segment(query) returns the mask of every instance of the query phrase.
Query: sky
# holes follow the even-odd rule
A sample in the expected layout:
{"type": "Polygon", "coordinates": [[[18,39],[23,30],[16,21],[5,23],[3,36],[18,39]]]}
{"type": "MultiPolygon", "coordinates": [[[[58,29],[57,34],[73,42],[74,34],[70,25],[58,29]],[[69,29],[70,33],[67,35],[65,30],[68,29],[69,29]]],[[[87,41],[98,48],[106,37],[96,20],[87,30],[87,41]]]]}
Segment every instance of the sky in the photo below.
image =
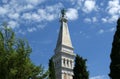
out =
{"type": "Polygon", "coordinates": [[[53,54],[54,56],[54,51],[56,44],[58,36],[60,25],[59,18],[60,20],[60,13],[61,9],[65,8],[67,10],[66,15],[68,19],[68,25],[72,42],[74,48],[74,52],[79,55],[86,59],[87,59],[87,61],[86,65],[90,75],[90,79],[109,79],[108,75],[110,71],[109,69],[110,61],[111,63],[110,56],[113,38],[116,28],[116,22],[118,18],[120,15],[120,0],[0,0],[0,23],[7,22],[9,27],[14,28],[12,29],[16,32],[16,36],[25,39],[27,39],[32,49],[32,52],[30,57],[33,63],[37,65],[38,65],[42,64],[45,68],[46,70],[48,67],[48,63],[49,59],[53,54]]]}

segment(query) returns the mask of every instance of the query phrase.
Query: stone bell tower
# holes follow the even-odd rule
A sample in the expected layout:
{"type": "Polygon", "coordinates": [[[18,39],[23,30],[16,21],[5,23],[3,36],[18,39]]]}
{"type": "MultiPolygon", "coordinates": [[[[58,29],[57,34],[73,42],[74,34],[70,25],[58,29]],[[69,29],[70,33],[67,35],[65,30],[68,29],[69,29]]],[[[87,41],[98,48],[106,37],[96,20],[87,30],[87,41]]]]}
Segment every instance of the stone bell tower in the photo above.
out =
{"type": "Polygon", "coordinates": [[[64,8],[61,12],[60,22],[61,24],[58,38],[57,43],[55,50],[55,53],[53,57],[53,61],[55,65],[56,79],[73,79],[73,74],[74,76],[73,72],[74,62],[75,55],[71,40],[68,27],[67,21],[68,21],[66,17],[65,11],[64,8]]]}

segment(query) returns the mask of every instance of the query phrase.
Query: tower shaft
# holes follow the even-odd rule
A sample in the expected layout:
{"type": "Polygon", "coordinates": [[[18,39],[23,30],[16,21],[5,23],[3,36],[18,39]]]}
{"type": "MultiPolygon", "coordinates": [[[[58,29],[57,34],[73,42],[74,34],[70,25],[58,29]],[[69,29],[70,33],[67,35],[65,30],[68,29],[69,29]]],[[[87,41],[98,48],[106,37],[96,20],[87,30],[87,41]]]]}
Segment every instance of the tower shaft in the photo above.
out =
{"type": "Polygon", "coordinates": [[[55,55],[54,53],[53,60],[55,65],[56,79],[73,79],[73,74],[74,76],[73,72],[73,68],[74,64],[75,53],[72,51],[74,51],[71,40],[68,27],[67,21],[66,17],[65,17],[65,13],[64,12],[61,14],[63,14],[61,18],[60,20],[61,24],[58,38],[57,43],[55,50],[55,55]]]}

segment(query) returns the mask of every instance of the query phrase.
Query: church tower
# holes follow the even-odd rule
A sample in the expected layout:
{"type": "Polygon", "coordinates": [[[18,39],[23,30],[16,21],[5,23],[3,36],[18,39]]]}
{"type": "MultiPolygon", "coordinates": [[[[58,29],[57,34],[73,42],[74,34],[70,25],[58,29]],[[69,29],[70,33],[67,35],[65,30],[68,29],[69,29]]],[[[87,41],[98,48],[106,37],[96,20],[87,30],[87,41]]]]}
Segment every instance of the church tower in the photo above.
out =
{"type": "Polygon", "coordinates": [[[65,12],[64,8],[61,12],[61,16],[60,21],[61,24],[58,38],[57,43],[55,50],[55,53],[53,57],[53,61],[55,66],[55,73],[56,71],[55,75],[56,73],[56,79],[73,79],[73,74],[74,76],[73,72],[74,62],[75,55],[71,40],[68,28],[66,14],[65,16],[65,12]]]}

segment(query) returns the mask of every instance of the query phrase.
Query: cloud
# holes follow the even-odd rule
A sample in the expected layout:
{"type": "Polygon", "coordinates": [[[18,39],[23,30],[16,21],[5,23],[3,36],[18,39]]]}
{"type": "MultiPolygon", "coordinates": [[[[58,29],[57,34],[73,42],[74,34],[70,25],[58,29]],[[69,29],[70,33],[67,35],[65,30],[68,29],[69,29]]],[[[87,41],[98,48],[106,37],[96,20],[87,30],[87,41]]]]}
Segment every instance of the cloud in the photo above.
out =
{"type": "Polygon", "coordinates": [[[114,32],[115,31],[115,27],[111,27],[113,28],[105,29],[107,30],[102,29],[101,28],[98,32],[98,34],[108,33],[109,32],[114,32]]]}
{"type": "Polygon", "coordinates": [[[29,32],[33,32],[37,30],[35,27],[31,27],[33,28],[28,28],[27,31],[29,32]]]}
{"type": "Polygon", "coordinates": [[[31,13],[24,13],[21,17],[26,20],[31,20],[32,18],[32,17],[31,13]]]}
{"type": "Polygon", "coordinates": [[[45,27],[45,25],[37,25],[37,28],[44,29],[45,27]]]}
{"type": "Polygon", "coordinates": [[[82,10],[84,11],[82,12],[89,13],[94,10],[96,10],[97,6],[96,8],[96,4],[95,0],[85,0],[84,5],[82,10]]]}
{"type": "Polygon", "coordinates": [[[109,31],[106,32],[114,32],[115,31],[115,27],[113,27],[107,30],[109,31]]]}
{"type": "Polygon", "coordinates": [[[100,75],[92,77],[89,79],[108,79],[107,76],[103,75],[100,75]]]}
{"type": "Polygon", "coordinates": [[[24,6],[23,9],[25,10],[29,10],[34,8],[35,7],[31,4],[28,4],[24,6]]]}
{"type": "Polygon", "coordinates": [[[119,15],[115,15],[111,16],[108,20],[110,22],[116,22],[119,17],[119,15]]]}
{"type": "Polygon", "coordinates": [[[111,15],[113,16],[108,16],[104,18],[101,18],[102,22],[105,23],[112,23],[117,21],[119,17],[119,15],[111,15]]]}
{"type": "Polygon", "coordinates": [[[2,0],[3,3],[7,3],[9,1],[7,0],[2,0]]]}
{"type": "Polygon", "coordinates": [[[84,22],[91,22],[91,19],[90,18],[86,18],[85,17],[84,22]]]}
{"type": "Polygon", "coordinates": [[[38,21],[40,21],[40,17],[39,14],[35,13],[32,13],[31,16],[31,20],[38,21]]]}
{"type": "Polygon", "coordinates": [[[112,15],[119,14],[120,12],[120,4],[119,0],[112,0],[108,2],[108,8],[107,6],[108,12],[111,16],[112,15]]]}
{"type": "Polygon", "coordinates": [[[8,16],[10,19],[16,19],[17,20],[18,19],[20,15],[17,13],[9,13],[8,16]]]}
{"type": "Polygon", "coordinates": [[[2,7],[0,7],[0,15],[5,15],[7,12],[6,8],[2,7]]]}
{"type": "Polygon", "coordinates": [[[8,22],[8,26],[12,28],[13,29],[20,26],[19,25],[16,21],[11,20],[11,21],[8,22]]]}
{"type": "Polygon", "coordinates": [[[96,17],[92,17],[93,22],[97,22],[97,18],[96,17]]]}
{"type": "Polygon", "coordinates": [[[26,32],[20,29],[20,30],[17,31],[17,33],[24,35],[26,34],[26,32]]]}
{"type": "Polygon", "coordinates": [[[103,34],[105,31],[102,29],[100,29],[98,33],[101,34],[103,34]]]}
{"type": "Polygon", "coordinates": [[[106,9],[108,14],[109,14],[109,17],[102,19],[103,22],[110,22],[108,23],[116,22],[118,18],[120,15],[120,1],[118,0],[110,0],[109,2],[108,0],[108,5],[106,9]],[[106,19],[107,19],[107,20],[106,21],[106,19]]]}
{"type": "Polygon", "coordinates": [[[0,8],[0,19],[1,19],[0,21],[3,22],[8,22],[9,26],[14,29],[18,28],[21,29],[25,29],[21,31],[18,32],[21,33],[26,34],[22,32],[24,32],[24,30],[28,30],[25,32],[33,32],[37,30],[38,29],[42,29],[44,28],[46,23],[50,21],[52,21],[58,18],[59,18],[60,10],[62,7],[63,9],[63,4],[59,2],[60,3],[57,3],[50,5],[51,4],[47,5],[41,5],[41,3],[43,3],[47,0],[10,0],[12,1],[6,0],[2,0],[0,8]],[[33,24],[35,28],[31,28],[33,27],[33,24]],[[24,27],[24,28],[22,27],[23,25],[24,27]]]}
{"type": "Polygon", "coordinates": [[[49,12],[43,9],[39,9],[38,12],[38,13],[41,18],[41,20],[51,21],[55,19],[56,19],[56,17],[57,15],[53,13],[49,13],[49,12]]]}
{"type": "Polygon", "coordinates": [[[78,13],[77,9],[71,8],[70,7],[67,11],[66,15],[69,20],[74,20],[78,19],[78,13]]]}
{"type": "Polygon", "coordinates": [[[76,0],[69,0],[73,6],[76,2],[76,0]]]}
{"type": "Polygon", "coordinates": [[[108,21],[107,18],[103,18],[101,19],[103,23],[106,23],[108,21]]]}
{"type": "Polygon", "coordinates": [[[26,2],[31,4],[36,5],[41,3],[45,1],[46,0],[26,0],[26,2]]]}
{"type": "Polygon", "coordinates": [[[36,10],[38,11],[34,12],[31,12],[23,13],[22,18],[25,20],[29,20],[38,22],[45,21],[51,21],[57,18],[59,14],[60,9],[63,5],[61,3],[57,3],[57,4],[49,6],[46,6],[44,9],[40,8],[36,10]]]}
{"type": "Polygon", "coordinates": [[[98,17],[94,17],[90,18],[86,18],[85,17],[84,22],[91,23],[91,22],[94,23],[98,21],[97,18],[98,17]]]}

